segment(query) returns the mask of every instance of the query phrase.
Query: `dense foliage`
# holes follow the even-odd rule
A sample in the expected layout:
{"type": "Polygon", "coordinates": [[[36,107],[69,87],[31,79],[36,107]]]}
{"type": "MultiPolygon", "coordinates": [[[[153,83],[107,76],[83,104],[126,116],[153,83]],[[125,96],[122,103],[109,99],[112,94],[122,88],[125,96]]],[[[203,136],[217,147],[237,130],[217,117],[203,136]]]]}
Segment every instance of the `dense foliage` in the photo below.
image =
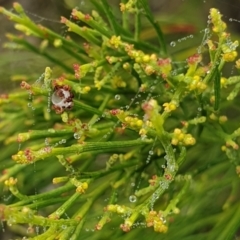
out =
{"type": "Polygon", "coordinates": [[[62,17],[61,22],[67,27],[69,34],[63,36],[31,20],[18,2],[13,5],[15,13],[0,7],[0,12],[16,23],[15,27],[22,35],[7,34],[10,41],[6,46],[17,49],[29,50],[48,59],[50,63],[37,80],[30,77],[14,76],[22,79],[21,88],[11,93],[2,94],[0,100],[0,132],[1,147],[0,168],[3,173],[0,178],[2,202],[0,206],[0,216],[2,227],[16,233],[16,238],[31,239],[133,239],[139,238],[164,239],[233,239],[240,225],[239,184],[240,165],[239,160],[239,106],[236,101],[240,88],[240,62],[237,58],[238,41],[232,40],[217,9],[212,8],[202,42],[194,54],[178,63],[169,55],[160,26],[155,20],[146,0],[136,0],[122,1],[118,17],[106,0],[90,0],[95,9],[89,15],[73,8],[70,20],[62,17]],[[141,40],[142,22],[149,21],[157,36],[154,43],[141,40]],[[231,65],[231,71],[223,71],[231,65]],[[40,42],[31,40],[36,37],[40,42]]]}

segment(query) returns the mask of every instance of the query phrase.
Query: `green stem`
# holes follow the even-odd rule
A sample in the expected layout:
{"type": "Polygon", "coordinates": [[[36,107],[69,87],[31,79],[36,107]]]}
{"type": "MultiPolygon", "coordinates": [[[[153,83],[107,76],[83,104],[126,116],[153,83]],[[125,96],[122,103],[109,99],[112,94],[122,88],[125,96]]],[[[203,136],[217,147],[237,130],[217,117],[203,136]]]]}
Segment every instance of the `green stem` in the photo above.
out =
{"type": "Polygon", "coordinates": [[[55,211],[50,215],[48,216],[53,219],[57,219],[63,215],[61,214],[64,214],[71,205],[75,204],[74,203],[81,194],[79,192],[75,192],[71,197],[69,197],[67,201],[63,204],[55,211]]]}
{"type": "MultiPolygon", "coordinates": [[[[109,101],[111,97],[111,96],[109,93],[104,99],[102,103],[98,109],[100,112],[104,112],[105,109],[107,104],[109,101]]],[[[96,121],[96,120],[99,116],[99,114],[95,114],[88,123],[89,126],[92,126],[96,121]]]]}
{"type": "Polygon", "coordinates": [[[158,39],[160,46],[160,54],[164,56],[167,56],[167,51],[166,44],[164,38],[164,36],[160,27],[158,23],[156,22],[155,21],[151,11],[147,0],[140,0],[140,2],[145,11],[146,18],[147,18],[152,25],[155,30],[157,34],[158,39]]]}
{"type": "MultiPolygon", "coordinates": [[[[219,40],[218,48],[215,54],[214,61],[212,62],[210,71],[203,80],[203,82],[207,84],[213,77],[215,73],[216,69],[217,67],[218,69],[219,64],[216,63],[221,59],[222,48],[222,45],[224,40],[225,39],[221,38],[219,40]]],[[[218,70],[219,72],[219,69],[218,70]]]]}
{"type": "Polygon", "coordinates": [[[67,200],[69,198],[67,197],[57,197],[59,198],[55,198],[46,200],[41,201],[43,200],[38,200],[31,204],[28,204],[24,205],[32,209],[40,209],[44,207],[46,207],[57,204],[62,203],[62,202],[67,200]]]}
{"type": "Polygon", "coordinates": [[[137,160],[131,160],[130,162],[122,163],[112,167],[108,170],[104,169],[105,170],[100,170],[92,172],[81,172],[78,174],[77,175],[78,178],[95,178],[95,179],[100,177],[105,176],[113,172],[127,168],[135,165],[139,164],[139,161],[137,160]]]}
{"type": "Polygon", "coordinates": [[[51,148],[51,147],[38,150],[39,151],[31,151],[29,152],[31,159],[31,161],[28,160],[28,156],[26,156],[24,152],[21,151],[17,154],[12,156],[13,160],[20,163],[25,164],[26,164],[47,158],[52,156],[68,154],[74,153],[79,154],[85,152],[90,152],[96,150],[114,151],[118,148],[122,148],[133,147],[149,144],[151,144],[153,141],[150,139],[143,140],[140,139],[136,140],[123,141],[101,142],[87,142],[82,144],[78,144],[67,147],[57,148],[51,148]]]}
{"type": "Polygon", "coordinates": [[[240,207],[238,206],[236,210],[234,212],[230,219],[224,226],[225,227],[221,229],[224,230],[220,232],[218,236],[218,240],[232,240],[234,237],[236,233],[240,226],[240,207]]]}
{"type": "MultiPolygon", "coordinates": [[[[127,31],[131,30],[130,29],[129,15],[128,11],[123,11],[122,14],[122,23],[123,29],[125,29],[127,31]]],[[[122,2],[124,5],[127,1],[128,0],[122,0],[122,2]]]]}
{"type": "MultiPolygon", "coordinates": [[[[106,210],[103,214],[103,215],[96,226],[97,230],[101,230],[104,225],[109,221],[111,216],[111,212],[107,211],[106,210]]],[[[117,191],[118,190],[114,189],[113,188],[112,193],[108,202],[108,205],[113,204],[116,202],[117,198],[116,195],[117,197],[117,191]]]]}
{"type": "Polygon", "coordinates": [[[111,10],[110,5],[106,0],[102,0],[101,3],[102,1],[103,8],[107,18],[108,18],[108,20],[114,33],[114,34],[118,36],[119,34],[119,26],[116,20],[116,18],[113,14],[111,10]]]}
{"type": "Polygon", "coordinates": [[[182,197],[186,192],[190,184],[190,182],[191,181],[187,180],[183,187],[180,191],[170,202],[167,207],[163,212],[163,216],[166,217],[170,214],[170,212],[174,210],[176,207],[176,206],[182,197]]]}
{"type": "Polygon", "coordinates": [[[80,109],[82,109],[90,113],[92,113],[98,115],[98,116],[102,114],[102,111],[101,111],[82,102],[74,99],[74,106],[80,109]]]}
{"type": "Polygon", "coordinates": [[[64,21],[65,25],[69,27],[68,31],[74,32],[75,33],[82,37],[90,43],[94,44],[98,46],[102,45],[101,44],[101,40],[100,40],[94,36],[94,30],[91,29],[86,27],[81,27],[74,23],[66,19],[64,19],[64,21]]]}
{"type": "Polygon", "coordinates": [[[9,207],[3,207],[3,211],[5,219],[10,223],[8,224],[17,223],[32,224],[42,226],[46,226],[59,225],[57,226],[65,225],[67,226],[76,225],[77,221],[72,219],[51,219],[40,216],[34,215],[34,212],[30,209],[28,209],[24,207],[20,211],[12,207],[7,206],[9,207]]]}
{"type": "MultiPolygon", "coordinates": [[[[138,9],[135,14],[135,23],[134,27],[135,25],[134,39],[135,41],[139,41],[141,29],[141,17],[140,12],[138,9]]],[[[138,3],[139,2],[135,3],[138,4],[138,3]]]]}
{"type": "Polygon", "coordinates": [[[101,34],[109,38],[113,35],[111,31],[108,30],[110,29],[107,29],[103,26],[99,25],[98,22],[95,21],[92,17],[88,18],[86,18],[86,17],[82,12],[75,10],[73,10],[72,15],[85,23],[97,31],[101,34]]]}
{"type": "Polygon", "coordinates": [[[30,196],[29,195],[28,200],[19,201],[19,202],[11,204],[10,206],[13,207],[23,206],[29,203],[30,202],[35,201],[39,199],[43,200],[44,199],[50,199],[60,195],[69,191],[75,188],[70,182],[68,182],[63,186],[53,190],[49,192],[39,194],[30,196]]]}
{"type": "Polygon", "coordinates": [[[74,216],[74,220],[75,219],[81,222],[77,225],[76,229],[71,238],[73,240],[78,240],[79,238],[79,236],[83,226],[85,216],[87,212],[88,212],[92,205],[95,201],[109,186],[109,182],[107,180],[106,182],[99,186],[98,188],[91,192],[91,197],[89,197],[87,201],[77,212],[74,216]]]}
{"type": "Polygon", "coordinates": [[[73,133],[73,131],[68,129],[58,130],[53,129],[50,129],[46,130],[29,130],[29,132],[23,133],[19,133],[18,136],[18,142],[24,142],[30,139],[32,140],[34,139],[55,137],[60,137],[64,136],[65,137],[73,133]]]}
{"type": "Polygon", "coordinates": [[[26,165],[15,165],[11,167],[7,169],[7,170],[0,178],[0,183],[4,182],[6,180],[15,175],[19,172],[21,172],[25,167],[26,169],[26,165]]]}

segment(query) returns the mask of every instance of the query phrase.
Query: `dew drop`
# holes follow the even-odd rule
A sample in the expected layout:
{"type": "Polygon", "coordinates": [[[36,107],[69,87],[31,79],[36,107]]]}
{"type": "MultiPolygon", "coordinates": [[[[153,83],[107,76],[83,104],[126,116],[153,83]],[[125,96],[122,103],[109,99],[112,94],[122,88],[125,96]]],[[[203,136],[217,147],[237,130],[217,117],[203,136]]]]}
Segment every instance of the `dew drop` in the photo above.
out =
{"type": "Polygon", "coordinates": [[[166,223],[166,219],[164,217],[160,217],[160,219],[163,223],[164,225],[166,223]]]}
{"type": "Polygon", "coordinates": [[[37,226],[36,225],[35,230],[36,234],[39,235],[39,227],[37,226]]]}
{"type": "Polygon", "coordinates": [[[204,32],[205,30],[205,33],[209,33],[210,29],[209,31],[209,28],[205,28],[204,32]]]}
{"type": "Polygon", "coordinates": [[[159,183],[162,188],[164,189],[168,189],[168,183],[163,181],[160,181],[159,183]]]}
{"type": "Polygon", "coordinates": [[[229,21],[232,22],[234,20],[231,18],[229,18],[229,21]]]}
{"type": "Polygon", "coordinates": [[[141,135],[141,140],[145,140],[147,137],[147,135],[141,135]]]}
{"type": "Polygon", "coordinates": [[[176,44],[173,40],[170,44],[171,47],[175,47],[176,45],[176,44]]]}
{"type": "Polygon", "coordinates": [[[149,152],[150,155],[153,155],[154,153],[151,149],[149,152]]]}
{"type": "Polygon", "coordinates": [[[32,103],[29,102],[27,105],[29,108],[32,107],[32,103]]]}
{"type": "Polygon", "coordinates": [[[81,135],[78,133],[74,133],[74,135],[73,135],[75,139],[80,139],[81,135]]]}
{"type": "Polygon", "coordinates": [[[49,133],[55,133],[56,132],[55,129],[51,128],[47,130],[49,133]]]}
{"type": "Polygon", "coordinates": [[[5,232],[5,228],[2,220],[0,221],[1,225],[2,232],[5,232]]]}
{"type": "Polygon", "coordinates": [[[137,201],[137,197],[134,195],[130,195],[129,197],[129,201],[133,203],[137,201]]]}
{"type": "Polygon", "coordinates": [[[154,86],[151,86],[150,89],[151,93],[155,88],[154,86]]]}
{"type": "Polygon", "coordinates": [[[62,229],[66,229],[68,227],[66,225],[62,225],[61,227],[62,229]]]}
{"type": "Polygon", "coordinates": [[[45,145],[48,146],[49,144],[49,139],[47,137],[45,140],[45,145]]]}
{"type": "Polygon", "coordinates": [[[115,99],[118,100],[120,100],[121,96],[120,98],[120,95],[116,94],[118,95],[115,95],[115,99]]]}

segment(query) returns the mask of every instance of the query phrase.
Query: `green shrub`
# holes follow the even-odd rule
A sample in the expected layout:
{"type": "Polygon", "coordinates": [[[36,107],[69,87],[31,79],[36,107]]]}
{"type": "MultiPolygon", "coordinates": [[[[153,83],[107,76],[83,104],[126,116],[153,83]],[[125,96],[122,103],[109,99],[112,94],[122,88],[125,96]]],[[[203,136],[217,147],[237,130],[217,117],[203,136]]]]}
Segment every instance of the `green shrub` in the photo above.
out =
{"type": "Polygon", "coordinates": [[[238,42],[232,40],[218,10],[211,8],[209,18],[210,23],[205,30],[205,38],[194,54],[180,62],[175,62],[168,53],[161,29],[155,20],[146,0],[124,1],[120,5],[122,20],[118,20],[106,0],[98,1],[91,0],[96,10],[89,15],[73,8],[71,20],[62,17],[61,21],[73,34],[64,37],[32,21],[17,2],[13,6],[16,13],[0,8],[0,12],[16,23],[15,28],[24,34],[20,36],[7,34],[11,42],[8,46],[32,51],[48,59],[51,63],[37,81],[32,81],[29,75],[21,84],[22,90],[16,90],[8,94],[2,94],[0,100],[1,153],[0,168],[3,172],[0,178],[2,202],[0,206],[0,216],[3,229],[7,228],[25,239],[137,239],[216,239],[220,240],[233,239],[240,225],[239,184],[240,167],[239,162],[239,107],[236,100],[240,87],[240,60],[236,61],[238,42]],[[141,23],[147,19],[156,33],[158,42],[153,44],[140,39],[141,23]],[[233,74],[226,75],[223,68],[230,63],[235,64],[233,74]],[[28,35],[42,40],[34,45],[28,35]]]}

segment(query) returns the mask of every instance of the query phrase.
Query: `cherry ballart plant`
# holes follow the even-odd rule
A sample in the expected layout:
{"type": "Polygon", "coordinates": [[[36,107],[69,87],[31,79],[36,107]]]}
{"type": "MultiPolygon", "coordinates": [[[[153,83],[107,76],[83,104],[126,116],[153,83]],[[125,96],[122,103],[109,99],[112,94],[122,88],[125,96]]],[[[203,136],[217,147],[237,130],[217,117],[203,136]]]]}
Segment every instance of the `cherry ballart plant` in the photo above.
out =
{"type": "Polygon", "coordinates": [[[116,9],[105,0],[90,0],[94,10],[88,14],[74,8],[69,19],[62,17],[61,22],[69,32],[63,36],[31,20],[19,3],[13,3],[14,12],[1,7],[0,12],[14,22],[21,35],[7,34],[9,41],[5,46],[30,51],[49,60],[49,66],[39,72],[37,81],[29,76],[21,81],[21,88],[0,96],[0,135],[1,147],[0,168],[2,172],[0,177],[1,195],[0,215],[2,234],[10,232],[15,239],[31,239],[42,240],[59,239],[63,240],[92,239],[215,239],[222,240],[237,238],[240,223],[239,186],[240,164],[239,143],[240,129],[238,95],[240,88],[240,61],[237,57],[238,41],[233,40],[219,11],[214,8],[210,9],[207,25],[202,43],[190,57],[177,62],[170,56],[159,24],[155,21],[147,0],[123,0],[119,7],[119,14],[115,17],[116,9]],[[156,33],[157,41],[153,43],[141,40],[142,25],[147,19],[156,33]],[[33,43],[32,38],[39,39],[33,43]]]}

